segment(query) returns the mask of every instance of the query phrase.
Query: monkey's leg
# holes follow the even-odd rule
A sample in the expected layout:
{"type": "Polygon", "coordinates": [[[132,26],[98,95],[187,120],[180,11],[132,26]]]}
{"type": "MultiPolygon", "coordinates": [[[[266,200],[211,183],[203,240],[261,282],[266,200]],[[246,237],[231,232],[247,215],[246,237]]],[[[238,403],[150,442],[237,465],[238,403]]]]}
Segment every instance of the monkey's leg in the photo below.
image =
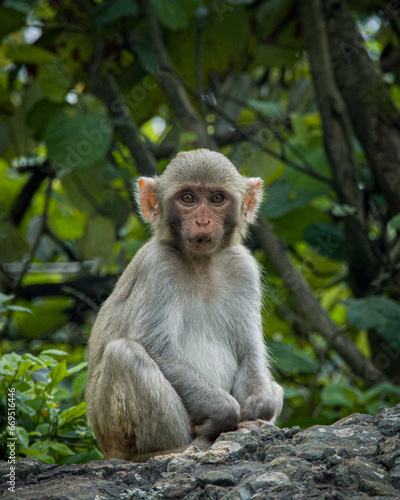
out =
{"type": "Polygon", "coordinates": [[[181,400],[171,385],[166,379],[155,362],[141,345],[132,340],[120,339],[111,342],[105,349],[100,374],[95,392],[96,401],[94,406],[97,410],[95,415],[90,415],[94,431],[104,452],[105,458],[116,458],[139,461],[148,459],[154,452],[187,446],[192,440],[189,416],[181,400]]]}

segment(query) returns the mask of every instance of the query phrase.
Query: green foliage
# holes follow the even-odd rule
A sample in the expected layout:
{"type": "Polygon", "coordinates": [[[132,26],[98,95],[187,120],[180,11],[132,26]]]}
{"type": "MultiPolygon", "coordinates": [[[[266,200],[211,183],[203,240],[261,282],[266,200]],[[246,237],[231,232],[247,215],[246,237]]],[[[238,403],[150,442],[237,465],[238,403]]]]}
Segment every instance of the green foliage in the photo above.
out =
{"type": "Polygon", "coordinates": [[[326,385],[321,392],[321,402],[324,406],[323,414],[334,420],[345,416],[351,413],[368,413],[375,416],[380,407],[394,405],[398,402],[400,395],[400,387],[387,382],[376,385],[366,391],[362,391],[354,386],[337,384],[330,385],[326,385]]]}
{"type": "Polygon", "coordinates": [[[396,302],[384,296],[376,296],[365,299],[357,299],[359,300],[349,299],[343,302],[348,308],[347,314],[350,323],[357,328],[363,330],[375,329],[382,338],[384,340],[389,343],[398,341],[398,337],[400,330],[400,305],[396,302]]]}
{"type": "Polygon", "coordinates": [[[95,439],[85,417],[87,404],[83,401],[71,407],[71,402],[82,399],[85,384],[75,383],[81,375],[85,375],[86,362],[82,362],[68,369],[65,357],[69,354],[58,349],[46,349],[38,357],[28,353],[21,355],[16,353],[4,354],[0,359],[0,448],[3,456],[7,456],[6,447],[10,432],[7,421],[10,391],[14,392],[16,453],[17,458],[30,457],[49,464],[62,464],[79,463],[103,458],[96,444],[95,439]]]}

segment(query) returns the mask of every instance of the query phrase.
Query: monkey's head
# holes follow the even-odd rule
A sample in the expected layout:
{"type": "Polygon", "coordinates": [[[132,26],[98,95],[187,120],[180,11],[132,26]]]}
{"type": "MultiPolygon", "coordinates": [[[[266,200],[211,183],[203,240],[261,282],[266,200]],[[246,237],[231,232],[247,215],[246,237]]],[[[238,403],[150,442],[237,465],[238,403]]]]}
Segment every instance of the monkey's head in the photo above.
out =
{"type": "Polygon", "coordinates": [[[244,178],[224,155],[204,149],[180,153],[170,163],[163,174],[157,178],[139,178],[139,198],[141,210],[144,218],[153,225],[156,234],[161,240],[183,249],[194,255],[206,255],[232,244],[241,242],[246,233],[248,224],[254,220],[262,195],[262,180],[258,178],[244,178]]]}

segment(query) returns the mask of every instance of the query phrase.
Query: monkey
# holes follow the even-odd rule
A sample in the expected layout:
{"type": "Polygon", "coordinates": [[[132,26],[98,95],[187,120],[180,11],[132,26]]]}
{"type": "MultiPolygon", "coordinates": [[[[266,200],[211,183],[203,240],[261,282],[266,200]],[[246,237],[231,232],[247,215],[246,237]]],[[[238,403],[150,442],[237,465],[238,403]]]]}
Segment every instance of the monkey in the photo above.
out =
{"type": "Polygon", "coordinates": [[[192,444],[206,450],[222,432],[234,431],[247,432],[267,422],[274,422],[282,407],[283,390],[272,377],[262,329],[260,272],[258,264],[243,243],[250,223],[254,222],[262,197],[262,180],[258,178],[244,178],[224,154],[204,149],[178,153],[158,178],[141,177],[138,181],[138,205],[144,220],[151,225],[153,236],[136,254],[118,281],[115,288],[98,313],[89,341],[89,357],[86,396],[88,417],[106,459],[112,458],[143,462],[156,455],[180,452],[192,444]]]}

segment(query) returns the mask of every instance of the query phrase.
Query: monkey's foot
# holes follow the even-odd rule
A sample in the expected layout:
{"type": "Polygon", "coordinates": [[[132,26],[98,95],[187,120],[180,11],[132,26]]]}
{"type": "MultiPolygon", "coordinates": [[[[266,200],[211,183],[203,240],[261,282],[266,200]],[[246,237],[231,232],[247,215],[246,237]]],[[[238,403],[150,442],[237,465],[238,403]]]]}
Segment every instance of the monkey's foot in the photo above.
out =
{"type": "Polygon", "coordinates": [[[253,421],[244,421],[239,423],[238,425],[237,432],[246,433],[251,431],[257,429],[262,426],[268,424],[268,421],[259,419],[257,419],[253,421]]]}

